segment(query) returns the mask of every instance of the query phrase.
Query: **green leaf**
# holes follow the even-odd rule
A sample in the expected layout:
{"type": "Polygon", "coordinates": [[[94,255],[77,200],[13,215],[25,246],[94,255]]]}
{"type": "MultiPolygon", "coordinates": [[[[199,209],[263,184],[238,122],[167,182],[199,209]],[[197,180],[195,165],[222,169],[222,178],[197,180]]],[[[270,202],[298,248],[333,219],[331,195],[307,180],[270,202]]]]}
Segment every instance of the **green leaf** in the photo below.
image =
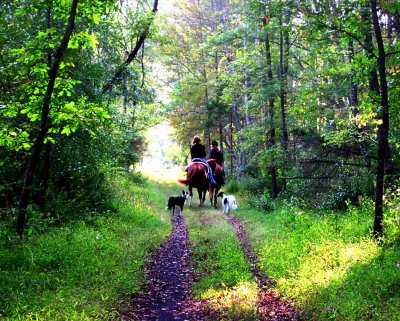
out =
{"type": "Polygon", "coordinates": [[[62,134],[64,134],[68,136],[71,134],[71,130],[69,126],[68,125],[64,127],[61,133],[62,134]]]}
{"type": "Polygon", "coordinates": [[[92,17],[94,24],[99,24],[100,20],[100,15],[98,14],[93,14],[92,17]]]}

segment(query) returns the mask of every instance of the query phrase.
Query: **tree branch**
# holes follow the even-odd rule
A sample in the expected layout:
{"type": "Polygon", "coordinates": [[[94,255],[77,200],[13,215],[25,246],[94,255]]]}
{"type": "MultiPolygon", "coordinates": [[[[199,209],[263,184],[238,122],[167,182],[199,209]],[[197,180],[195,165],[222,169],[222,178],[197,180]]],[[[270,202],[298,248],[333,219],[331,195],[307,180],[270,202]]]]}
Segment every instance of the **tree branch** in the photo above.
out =
{"type": "MultiPolygon", "coordinates": [[[[120,78],[127,67],[136,57],[146,38],[147,38],[150,27],[154,18],[154,16],[153,16],[149,23],[146,26],[142,32],[138,40],[137,41],[135,46],[128,56],[123,65],[118,68],[114,74],[113,78],[103,87],[102,93],[104,94],[110,91],[114,83],[120,78]]],[[[154,0],[154,3],[152,11],[153,14],[157,12],[158,10],[158,0],[154,0]]]]}

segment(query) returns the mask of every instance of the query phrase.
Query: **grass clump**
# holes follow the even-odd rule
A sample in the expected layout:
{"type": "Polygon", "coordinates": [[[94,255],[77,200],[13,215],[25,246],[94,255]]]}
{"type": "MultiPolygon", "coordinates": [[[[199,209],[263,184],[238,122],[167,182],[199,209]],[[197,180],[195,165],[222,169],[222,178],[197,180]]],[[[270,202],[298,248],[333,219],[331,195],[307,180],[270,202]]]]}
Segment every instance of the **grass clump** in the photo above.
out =
{"type": "Polygon", "coordinates": [[[221,320],[255,320],[257,301],[257,287],[252,279],[249,269],[249,263],[245,258],[241,246],[236,237],[234,230],[218,210],[212,209],[207,205],[202,209],[185,209],[185,216],[189,229],[190,241],[192,245],[192,259],[199,277],[193,288],[195,298],[205,300],[212,309],[217,310],[221,313],[221,320]]]}
{"type": "Polygon", "coordinates": [[[150,190],[144,180],[134,183],[126,177],[117,176],[110,183],[114,193],[112,210],[84,216],[91,218],[89,222],[82,220],[73,220],[59,227],[47,227],[43,230],[37,229],[33,230],[28,238],[22,241],[16,238],[12,232],[3,229],[1,234],[0,253],[0,319],[7,320],[111,320],[116,316],[118,308],[125,306],[131,293],[138,290],[143,278],[141,269],[144,262],[166,237],[170,231],[169,219],[161,215],[159,209],[164,200],[154,191],[150,190]]]}
{"type": "MultiPolygon", "coordinates": [[[[244,204],[236,214],[245,219],[251,240],[259,256],[262,267],[276,282],[276,289],[285,297],[295,298],[305,320],[400,320],[400,277],[398,241],[394,241],[394,231],[389,241],[384,241],[384,246],[380,245],[373,239],[371,229],[373,225],[373,202],[363,199],[359,208],[348,204],[348,209],[343,212],[306,212],[292,204],[280,204],[276,201],[276,209],[269,213],[262,212],[244,204]]],[[[394,230],[387,225],[389,231],[394,230]]]]}

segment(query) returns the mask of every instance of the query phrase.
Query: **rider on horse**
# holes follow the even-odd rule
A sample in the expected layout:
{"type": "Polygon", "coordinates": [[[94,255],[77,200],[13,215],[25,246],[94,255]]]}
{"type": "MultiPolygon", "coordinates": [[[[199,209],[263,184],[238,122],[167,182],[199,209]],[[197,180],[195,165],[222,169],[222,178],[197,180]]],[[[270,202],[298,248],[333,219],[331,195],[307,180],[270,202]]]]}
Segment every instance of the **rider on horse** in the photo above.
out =
{"type": "Polygon", "coordinates": [[[222,151],[218,146],[218,145],[217,141],[213,140],[211,144],[211,148],[209,154],[209,159],[215,159],[217,164],[218,164],[222,167],[223,177],[222,185],[224,185],[225,181],[225,173],[223,163],[224,159],[222,151]]]}
{"type": "Polygon", "coordinates": [[[191,156],[192,162],[200,162],[207,166],[209,177],[210,183],[212,184],[216,184],[213,177],[212,172],[212,171],[206,160],[206,150],[204,145],[200,144],[201,140],[199,136],[194,136],[192,143],[194,143],[193,144],[190,149],[191,156]]]}

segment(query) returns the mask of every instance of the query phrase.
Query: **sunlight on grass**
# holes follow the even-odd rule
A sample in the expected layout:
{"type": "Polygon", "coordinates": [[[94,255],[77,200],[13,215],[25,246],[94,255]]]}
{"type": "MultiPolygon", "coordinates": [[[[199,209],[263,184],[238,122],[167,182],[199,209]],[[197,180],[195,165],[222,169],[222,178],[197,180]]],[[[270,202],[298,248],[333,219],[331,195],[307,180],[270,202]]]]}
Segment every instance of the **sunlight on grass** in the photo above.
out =
{"type": "Polygon", "coordinates": [[[372,210],[368,203],[359,208],[351,207],[345,212],[336,213],[314,212],[305,212],[301,215],[294,213],[290,207],[284,204],[278,204],[276,210],[268,213],[256,210],[242,202],[241,210],[235,213],[244,220],[251,241],[258,255],[261,267],[275,282],[276,291],[284,298],[293,298],[304,319],[317,320],[355,321],[368,320],[399,320],[400,296],[399,292],[400,268],[398,268],[398,243],[381,246],[372,238],[370,228],[373,222],[372,210]]]}
{"type": "Polygon", "coordinates": [[[339,240],[326,242],[318,245],[314,244],[309,246],[307,255],[300,259],[300,265],[293,278],[279,278],[277,281],[278,285],[288,296],[297,297],[301,300],[305,300],[311,292],[316,292],[332,283],[339,284],[345,281],[349,270],[355,265],[360,263],[367,264],[375,258],[379,252],[379,248],[372,240],[366,239],[357,243],[347,244],[339,240]]]}
{"type": "Polygon", "coordinates": [[[180,167],[171,165],[167,163],[165,163],[149,158],[145,158],[140,166],[137,167],[137,171],[139,172],[149,179],[162,184],[171,184],[175,183],[178,186],[182,186],[177,183],[177,179],[186,177],[186,174],[180,167]]]}
{"type": "Polygon", "coordinates": [[[217,289],[211,288],[202,294],[201,298],[207,300],[210,305],[215,309],[222,311],[229,311],[230,314],[235,314],[236,318],[241,316],[243,317],[247,316],[247,317],[256,315],[258,298],[258,288],[256,282],[240,282],[235,286],[230,288],[225,286],[223,289],[217,289]]]}

